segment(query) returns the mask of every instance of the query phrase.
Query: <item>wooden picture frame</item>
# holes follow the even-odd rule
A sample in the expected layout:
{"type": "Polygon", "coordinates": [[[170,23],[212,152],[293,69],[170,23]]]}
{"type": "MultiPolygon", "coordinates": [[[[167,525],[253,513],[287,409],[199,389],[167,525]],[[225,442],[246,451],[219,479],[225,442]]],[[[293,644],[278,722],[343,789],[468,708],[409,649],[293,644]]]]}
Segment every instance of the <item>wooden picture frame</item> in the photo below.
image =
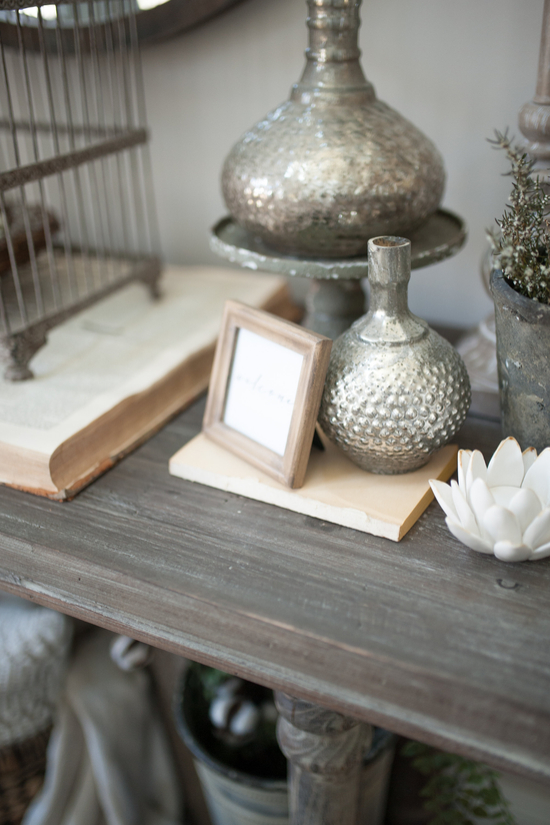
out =
{"type": "Polygon", "coordinates": [[[211,439],[292,489],[303,485],[332,344],[329,338],[235,301],[226,301],[213,366],[202,431],[211,439]]]}

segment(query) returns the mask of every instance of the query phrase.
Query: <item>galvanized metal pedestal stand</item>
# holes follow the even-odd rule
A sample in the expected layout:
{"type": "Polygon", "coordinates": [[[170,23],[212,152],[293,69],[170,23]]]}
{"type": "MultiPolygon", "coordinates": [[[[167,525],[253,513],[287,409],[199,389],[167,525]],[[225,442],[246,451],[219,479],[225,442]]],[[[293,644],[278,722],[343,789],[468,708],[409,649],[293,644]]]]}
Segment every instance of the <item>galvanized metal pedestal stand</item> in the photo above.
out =
{"type": "MultiPolygon", "coordinates": [[[[304,277],[312,280],[306,298],[306,314],[303,321],[304,326],[334,339],[347,329],[351,324],[365,312],[365,298],[360,281],[368,276],[367,255],[344,259],[309,259],[284,255],[272,251],[259,239],[240,227],[230,216],[219,221],[213,229],[210,242],[211,249],[221,257],[248,269],[294,277],[304,277]]],[[[412,269],[420,268],[443,260],[456,254],[464,244],[466,237],[466,228],[462,219],[452,212],[441,209],[436,212],[420,227],[409,235],[412,245],[412,269]]]]}

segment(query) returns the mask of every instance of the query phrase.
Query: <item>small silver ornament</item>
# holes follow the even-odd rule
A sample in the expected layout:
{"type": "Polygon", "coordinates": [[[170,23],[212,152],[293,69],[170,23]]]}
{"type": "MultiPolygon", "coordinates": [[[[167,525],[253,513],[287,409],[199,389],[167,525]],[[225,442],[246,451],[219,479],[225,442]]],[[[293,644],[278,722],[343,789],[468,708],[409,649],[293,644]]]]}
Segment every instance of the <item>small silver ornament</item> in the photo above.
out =
{"type": "Polygon", "coordinates": [[[426,464],[432,452],[449,442],[465,420],[471,399],[469,378],[463,362],[454,348],[423,321],[412,314],[408,308],[407,295],[410,272],[410,242],[404,238],[388,236],[371,239],[368,243],[370,296],[370,311],[334,342],[319,415],[319,422],[327,437],[347,453],[350,459],[367,471],[384,474],[394,474],[412,471],[426,464]]]}

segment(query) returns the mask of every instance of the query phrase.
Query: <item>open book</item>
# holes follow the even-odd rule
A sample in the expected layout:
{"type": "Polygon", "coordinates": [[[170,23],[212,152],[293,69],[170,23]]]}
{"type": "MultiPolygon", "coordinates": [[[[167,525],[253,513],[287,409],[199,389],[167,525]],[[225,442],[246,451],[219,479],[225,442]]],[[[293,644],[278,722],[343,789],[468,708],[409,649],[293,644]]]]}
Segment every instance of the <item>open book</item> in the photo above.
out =
{"type": "Polygon", "coordinates": [[[0,377],[0,482],[53,498],[68,498],[108,468],[120,457],[157,430],[162,424],[206,389],[224,303],[229,297],[292,319],[295,308],[290,302],[284,280],[274,276],[253,274],[223,267],[168,267],[161,280],[161,299],[153,302],[144,286],[134,283],[50,331],[48,342],[30,362],[35,378],[25,382],[12,383],[0,377]]]}

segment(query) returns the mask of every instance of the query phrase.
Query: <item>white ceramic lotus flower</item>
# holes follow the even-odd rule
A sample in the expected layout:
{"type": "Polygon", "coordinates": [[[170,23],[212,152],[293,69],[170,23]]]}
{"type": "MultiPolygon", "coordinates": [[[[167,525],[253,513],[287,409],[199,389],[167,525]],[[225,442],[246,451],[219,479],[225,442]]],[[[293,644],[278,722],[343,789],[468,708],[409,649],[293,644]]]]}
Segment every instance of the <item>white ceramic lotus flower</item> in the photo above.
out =
{"type": "Polygon", "coordinates": [[[550,448],[546,448],[538,457],[534,447],[522,452],[516,439],[509,437],[501,442],[487,466],[480,451],[458,450],[458,483],[452,479],[450,485],[434,479],[430,480],[431,487],[446,516],[446,523],[451,533],[469,548],[482,553],[494,554],[499,560],[511,562],[540,559],[550,555],[550,448]]]}

